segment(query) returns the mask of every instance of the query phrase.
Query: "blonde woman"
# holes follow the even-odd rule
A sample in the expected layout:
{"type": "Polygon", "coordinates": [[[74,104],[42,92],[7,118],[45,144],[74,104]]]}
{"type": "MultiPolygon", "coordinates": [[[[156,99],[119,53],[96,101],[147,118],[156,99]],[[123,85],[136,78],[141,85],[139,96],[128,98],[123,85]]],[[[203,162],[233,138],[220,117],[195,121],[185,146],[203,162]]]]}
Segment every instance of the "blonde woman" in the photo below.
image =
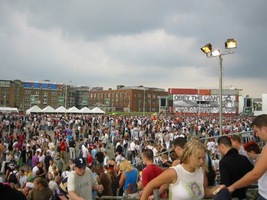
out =
{"type": "Polygon", "coordinates": [[[137,192],[135,191],[137,186],[138,178],[138,170],[131,165],[129,161],[125,160],[122,160],[120,164],[120,169],[122,172],[119,182],[119,188],[123,188],[123,191],[128,192],[126,193],[130,194],[137,192]]]}
{"type": "Polygon", "coordinates": [[[192,139],[186,143],[184,148],[184,152],[181,158],[181,164],[170,168],[162,173],[154,179],[147,184],[142,193],[141,200],[148,200],[149,196],[153,191],[153,189],[158,188],[162,185],[166,184],[170,184],[170,195],[169,199],[181,199],[188,200],[195,199],[193,200],[202,199],[205,197],[211,197],[213,192],[220,186],[218,186],[211,188],[207,188],[207,179],[205,175],[205,170],[201,167],[206,165],[205,164],[206,149],[202,142],[196,139],[192,139]]]}

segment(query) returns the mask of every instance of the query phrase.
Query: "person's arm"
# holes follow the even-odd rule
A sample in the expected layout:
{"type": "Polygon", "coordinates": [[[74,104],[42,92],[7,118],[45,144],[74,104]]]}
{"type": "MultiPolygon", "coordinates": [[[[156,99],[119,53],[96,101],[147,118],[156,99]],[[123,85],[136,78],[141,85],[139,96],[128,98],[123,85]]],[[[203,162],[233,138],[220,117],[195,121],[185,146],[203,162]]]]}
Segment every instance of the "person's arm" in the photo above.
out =
{"type": "Polygon", "coordinates": [[[68,198],[64,195],[62,196],[58,196],[60,200],[68,200],[68,198]]]}
{"type": "Polygon", "coordinates": [[[255,166],[252,171],[248,172],[244,177],[240,179],[230,186],[228,188],[229,191],[232,192],[236,190],[237,189],[245,187],[250,185],[258,180],[267,170],[267,161],[266,163],[267,157],[267,148],[264,148],[261,155],[255,165],[255,166]]]}
{"type": "Polygon", "coordinates": [[[26,195],[27,200],[32,200],[33,198],[32,199],[32,194],[34,189],[30,190],[27,196],[26,195]]]}
{"type": "Polygon", "coordinates": [[[178,177],[176,172],[175,169],[170,168],[162,173],[158,176],[149,182],[145,187],[142,193],[141,200],[147,200],[150,195],[153,191],[153,189],[160,187],[162,185],[166,184],[175,183],[177,181],[178,177]]]}
{"type": "Polygon", "coordinates": [[[119,188],[122,188],[124,184],[126,177],[125,173],[123,172],[122,172],[119,182],[119,188]]]}
{"type": "Polygon", "coordinates": [[[203,182],[204,188],[204,195],[205,193],[204,197],[207,198],[211,198],[214,194],[214,193],[217,189],[221,187],[222,188],[226,186],[219,185],[212,187],[208,187],[208,180],[207,176],[205,172],[205,169],[204,171],[204,184],[203,182]]]}

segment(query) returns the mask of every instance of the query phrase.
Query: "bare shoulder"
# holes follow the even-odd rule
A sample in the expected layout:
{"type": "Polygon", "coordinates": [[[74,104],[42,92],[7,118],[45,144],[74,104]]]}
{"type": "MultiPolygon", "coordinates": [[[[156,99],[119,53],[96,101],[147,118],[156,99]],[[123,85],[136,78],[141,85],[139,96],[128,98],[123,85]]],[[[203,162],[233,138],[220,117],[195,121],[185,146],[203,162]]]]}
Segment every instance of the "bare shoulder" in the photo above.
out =
{"type": "Polygon", "coordinates": [[[180,160],[176,159],[178,160],[174,160],[171,166],[173,167],[178,165],[179,163],[180,165],[180,160]]]}
{"type": "Polygon", "coordinates": [[[267,164],[266,159],[267,161],[267,147],[265,144],[265,146],[262,150],[262,152],[256,163],[255,167],[254,168],[254,172],[259,173],[260,175],[264,174],[267,170],[267,164]]]}

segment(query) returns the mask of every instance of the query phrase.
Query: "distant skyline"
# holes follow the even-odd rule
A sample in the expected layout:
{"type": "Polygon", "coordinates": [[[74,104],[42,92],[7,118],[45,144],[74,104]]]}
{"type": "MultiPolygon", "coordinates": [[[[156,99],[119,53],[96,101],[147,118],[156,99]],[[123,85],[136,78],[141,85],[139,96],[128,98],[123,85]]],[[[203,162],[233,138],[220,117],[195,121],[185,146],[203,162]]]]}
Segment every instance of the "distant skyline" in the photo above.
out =
{"type": "Polygon", "coordinates": [[[37,81],[49,80],[53,82],[80,85],[92,87],[116,88],[117,85],[133,86],[142,85],[146,87],[171,88],[206,88],[217,89],[219,85],[219,61],[215,58],[208,59],[199,48],[210,42],[216,48],[224,51],[224,42],[229,38],[234,38],[237,42],[237,47],[234,54],[223,57],[223,88],[235,87],[242,90],[242,95],[256,98],[267,92],[267,72],[266,68],[267,42],[265,38],[267,34],[267,23],[266,0],[248,1],[250,0],[222,1],[205,0],[179,1],[142,0],[130,1],[118,0],[114,1],[88,0],[67,1],[0,0],[0,58],[1,70],[0,79],[8,80],[37,81]]]}

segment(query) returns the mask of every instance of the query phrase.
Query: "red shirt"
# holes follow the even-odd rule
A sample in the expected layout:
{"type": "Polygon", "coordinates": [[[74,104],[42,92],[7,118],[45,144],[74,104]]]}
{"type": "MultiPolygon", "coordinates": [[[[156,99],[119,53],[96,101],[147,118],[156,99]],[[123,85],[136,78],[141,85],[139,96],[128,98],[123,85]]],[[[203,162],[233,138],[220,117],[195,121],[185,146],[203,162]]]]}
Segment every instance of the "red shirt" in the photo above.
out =
{"type": "Polygon", "coordinates": [[[65,142],[64,141],[60,143],[59,146],[61,151],[66,151],[66,149],[67,147],[65,142]]]}
{"type": "Polygon", "coordinates": [[[162,173],[163,171],[160,167],[154,164],[148,164],[144,170],[143,169],[142,176],[142,184],[143,188],[153,179],[162,173]]]}
{"type": "Polygon", "coordinates": [[[89,166],[92,166],[93,162],[93,157],[89,154],[87,157],[87,162],[89,166]]]}

